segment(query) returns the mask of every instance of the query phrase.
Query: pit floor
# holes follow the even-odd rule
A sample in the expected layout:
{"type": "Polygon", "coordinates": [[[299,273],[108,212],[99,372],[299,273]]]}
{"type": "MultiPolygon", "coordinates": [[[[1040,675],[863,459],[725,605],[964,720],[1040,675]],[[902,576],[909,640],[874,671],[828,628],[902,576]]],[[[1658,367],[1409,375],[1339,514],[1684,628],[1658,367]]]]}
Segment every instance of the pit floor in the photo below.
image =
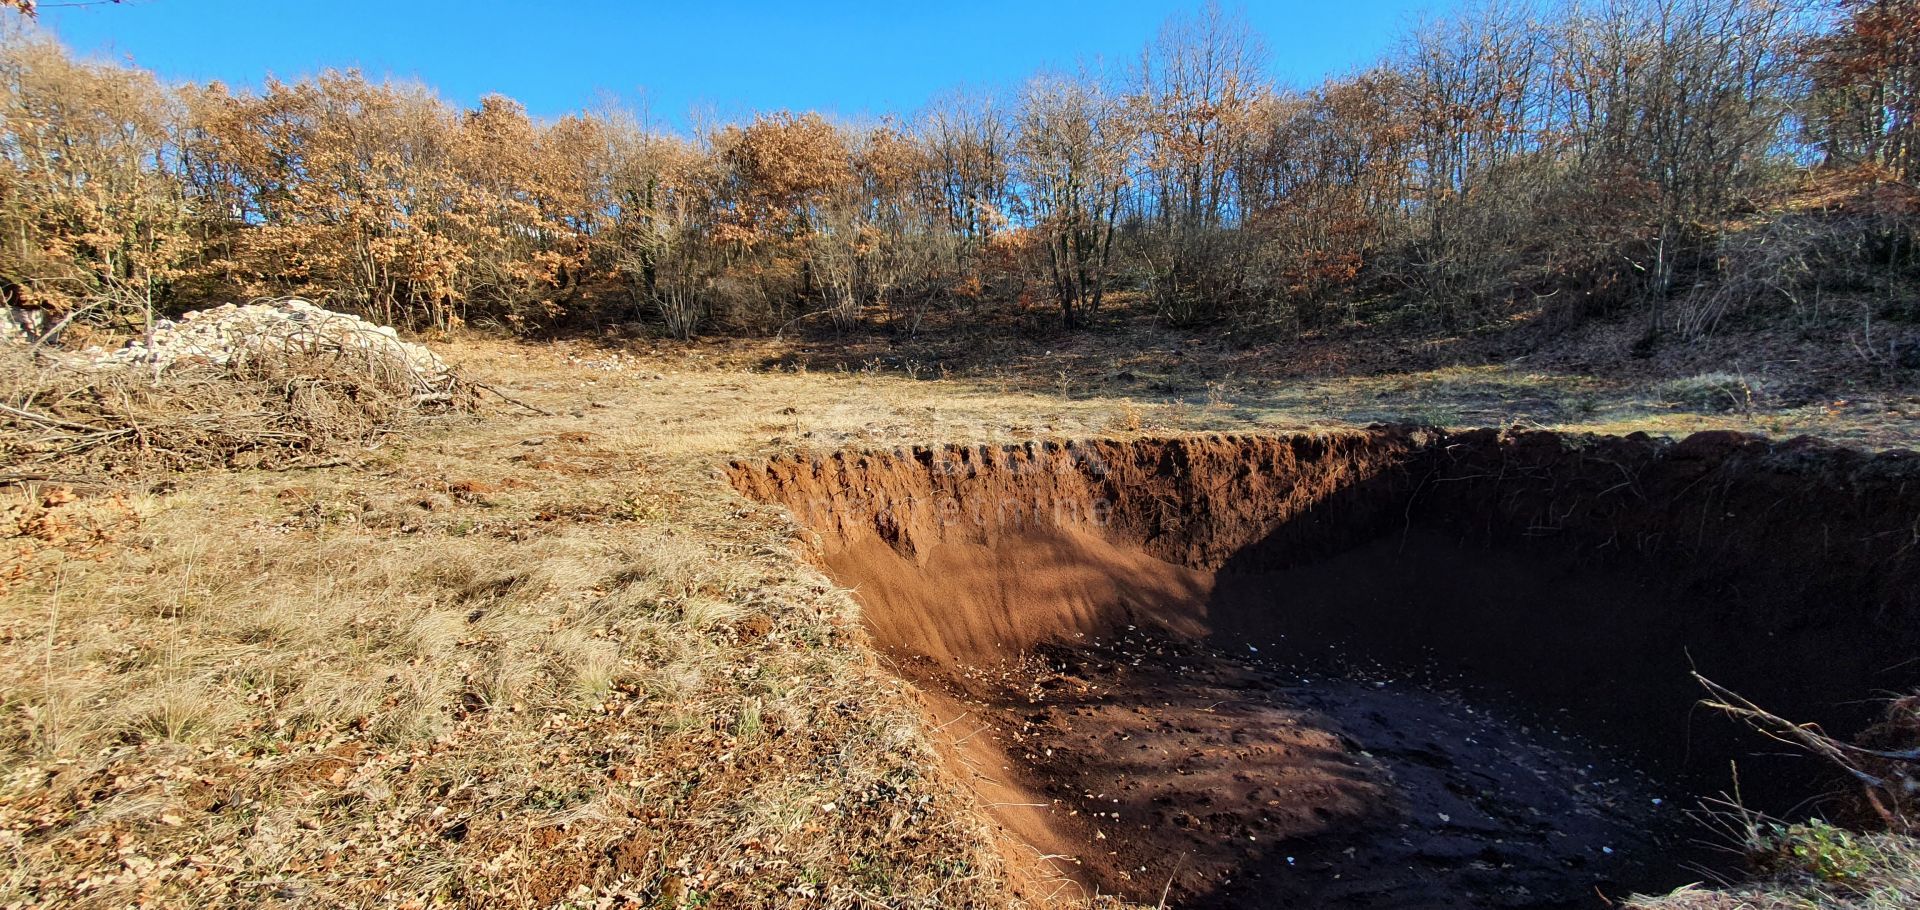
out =
{"type": "Polygon", "coordinates": [[[1250,648],[1244,656],[1136,629],[1112,641],[1043,649],[1013,664],[955,671],[903,661],[902,672],[960,706],[972,726],[948,727],[949,735],[992,736],[1005,766],[969,770],[998,784],[1013,784],[1043,809],[1057,839],[1085,847],[1055,860],[1084,888],[1177,907],[1452,908],[1599,908],[1632,892],[1667,888],[1700,877],[1675,866],[1694,848],[1685,817],[1693,803],[1639,772],[1625,758],[1478,699],[1386,674],[1310,675],[1269,662],[1250,648]]]}

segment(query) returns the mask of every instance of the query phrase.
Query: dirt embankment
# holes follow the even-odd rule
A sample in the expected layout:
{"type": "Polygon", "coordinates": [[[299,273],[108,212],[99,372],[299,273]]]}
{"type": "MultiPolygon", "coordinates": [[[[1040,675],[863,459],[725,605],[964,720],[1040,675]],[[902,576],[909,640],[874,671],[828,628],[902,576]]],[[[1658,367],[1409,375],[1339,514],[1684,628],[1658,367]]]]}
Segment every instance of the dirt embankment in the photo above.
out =
{"type": "Polygon", "coordinates": [[[1282,438],[1251,436],[964,447],[777,459],[763,466],[733,465],[731,479],[748,497],[789,505],[803,525],[818,535],[816,552],[836,578],[859,588],[874,635],[883,648],[949,663],[1002,658],[1044,641],[1107,632],[1133,619],[1161,622],[1189,634],[1202,632],[1211,571],[1250,545],[1280,533],[1300,548],[1332,553],[1358,542],[1395,498],[1388,478],[1416,449],[1407,434],[1335,433],[1282,438]],[[1323,508],[1331,497],[1342,501],[1338,509],[1323,508]]]}
{"type": "Polygon", "coordinates": [[[1920,462],[1904,453],[1867,456],[1806,441],[1778,444],[1722,433],[1680,441],[1387,428],[1282,437],[1252,435],[854,453],[732,466],[732,482],[750,496],[791,506],[829,573],[856,590],[875,640],[925,693],[929,712],[978,794],[1052,892],[1086,888],[1206,906],[1263,898],[1355,907],[1443,906],[1465,894],[1487,906],[1577,906],[1596,892],[1670,884],[1677,810],[1727,785],[1728,760],[1740,759],[1745,796],[1780,811],[1817,792],[1811,766],[1752,754],[1766,744],[1725,719],[1696,712],[1692,667],[1787,714],[1848,732],[1869,720],[1864,696],[1920,684],[1920,462]]]}

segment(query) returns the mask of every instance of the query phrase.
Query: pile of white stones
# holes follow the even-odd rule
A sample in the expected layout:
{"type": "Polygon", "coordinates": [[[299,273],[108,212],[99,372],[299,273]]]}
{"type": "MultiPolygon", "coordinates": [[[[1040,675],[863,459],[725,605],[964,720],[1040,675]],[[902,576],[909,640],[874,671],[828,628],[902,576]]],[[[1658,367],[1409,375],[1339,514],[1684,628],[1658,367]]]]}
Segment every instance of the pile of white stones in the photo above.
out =
{"type": "Polygon", "coordinates": [[[446,390],[454,381],[450,368],[424,346],[400,340],[393,328],[375,324],[352,315],[328,310],[299,298],[239,305],[230,304],[184,314],[179,320],[158,320],[148,338],[140,338],[114,351],[93,347],[65,355],[69,365],[85,368],[138,367],[163,370],[176,365],[195,364],[226,366],[244,362],[247,358],[276,354],[343,355],[359,362],[392,365],[412,374],[424,391],[446,390]]]}

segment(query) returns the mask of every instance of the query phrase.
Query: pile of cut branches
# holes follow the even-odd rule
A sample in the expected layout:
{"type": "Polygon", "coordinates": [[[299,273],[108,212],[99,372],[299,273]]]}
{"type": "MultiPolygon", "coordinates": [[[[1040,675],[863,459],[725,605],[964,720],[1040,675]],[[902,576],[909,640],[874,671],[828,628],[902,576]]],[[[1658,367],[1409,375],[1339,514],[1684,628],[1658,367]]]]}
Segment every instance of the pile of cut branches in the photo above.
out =
{"type": "Polygon", "coordinates": [[[1920,693],[1890,700],[1881,721],[1850,742],[1830,736],[1814,725],[1795,722],[1764,709],[1738,693],[1695,672],[1695,677],[1711,695],[1703,704],[1743,720],[1765,734],[1823,760],[1855,785],[1848,793],[1847,812],[1863,827],[1878,827],[1899,835],[1920,835],[1920,693]]]}
{"type": "Polygon", "coordinates": [[[296,467],[343,457],[434,414],[469,410],[475,405],[477,386],[456,378],[430,392],[423,392],[416,372],[376,355],[346,351],[255,352],[227,363],[175,363],[163,371],[138,367],[80,369],[17,349],[0,351],[0,466],[0,483],[28,480],[74,481],[216,467],[296,467]]]}

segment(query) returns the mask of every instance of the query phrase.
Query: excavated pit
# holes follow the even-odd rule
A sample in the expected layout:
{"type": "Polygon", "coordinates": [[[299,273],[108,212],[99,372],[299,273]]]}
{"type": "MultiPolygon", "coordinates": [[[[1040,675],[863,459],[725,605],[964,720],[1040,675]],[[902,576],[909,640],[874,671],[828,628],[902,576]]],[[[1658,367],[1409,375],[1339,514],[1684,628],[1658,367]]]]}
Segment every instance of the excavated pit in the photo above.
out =
{"type": "Polygon", "coordinates": [[[847,453],[732,465],[729,478],[745,495],[791,508],[826,572],[852,589],[891,667],[915,685],[950,766],[1007,835],[1006,851],[1033,898],[1075,901],[1094,891],[1185,907],[1578,907],[1700,879],[1701,835],[1686,811],[1737,784],[1746,805],[1780,814],[1806,811],[1827,785],[1820,768],[1698,704],[1692,668],[1782,714],[1849,735],[1872,720],[1872,696],[1920,685],[1920,462],[1910,453],[1864,454],[1802,439],[1778,444],[1725,432],[1680,441],[1394,428],[1283,436],[1242,435],[847,453]]]}

